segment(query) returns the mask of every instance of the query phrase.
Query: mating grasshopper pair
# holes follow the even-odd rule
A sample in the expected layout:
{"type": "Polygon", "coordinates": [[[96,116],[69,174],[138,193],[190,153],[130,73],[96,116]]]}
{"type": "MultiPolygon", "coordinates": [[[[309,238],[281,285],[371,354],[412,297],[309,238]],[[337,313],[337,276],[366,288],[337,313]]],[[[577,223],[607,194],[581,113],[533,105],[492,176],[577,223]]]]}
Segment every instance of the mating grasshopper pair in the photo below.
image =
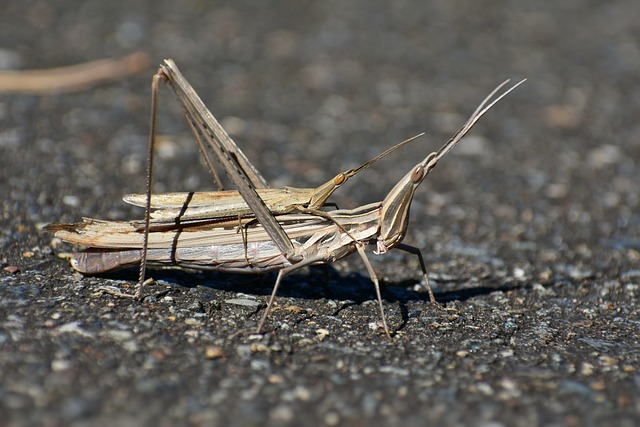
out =
{"type": "Polygon", "coordinates": [[[278,275],[266,309],[258,325],[258,333],[262,329],[273,304],[279,285],[285,275],[308,265],[328,264],[355,252],[360,255],[374,284],[384,332],[390,336],[384,312],[378,279],[365,252],[366,245],[376,245],[374,253],[382,254],[393,248],[403,249],[418,256],[431,301],[435,303],[424,261],[419,249],[401,243],[407,230],[410,206],[416,188],[444,155],[451,150],[489,109],[521,83],[516,84],[492,100],[506,82],[497,87],[480,105],[457,133],[439,150],[428,155],[402,178],[381,202],[373,203],[354,209],[320,210],[332,193],[349,178],[391,152],[421,135],[405,140],[360,167],[339,174],[325,184],[315,189],[271,189],[265,180],[208,110],[172,60],[166,60],[152,80],[152,110],[146,195],[128,195],[124,201],[145,207],[145,221],[103,221],[88,219],[76,224],[52,224],[46,228],[64,241],[90,247],[84,251],[74,254],[71,262],[74,269],[86,274],[97,274],[140,264],[140,280],[134,297],[141,298],[146,266],[167,266],[246,273],[259,273],[278,270],[278,275]],[[210,171],[218,183],[214,166],[217,161],[238,190],[201,193],[173,193],[150,196],[159,87],[161,81],[167,82],[175,92],[210,171]]]}

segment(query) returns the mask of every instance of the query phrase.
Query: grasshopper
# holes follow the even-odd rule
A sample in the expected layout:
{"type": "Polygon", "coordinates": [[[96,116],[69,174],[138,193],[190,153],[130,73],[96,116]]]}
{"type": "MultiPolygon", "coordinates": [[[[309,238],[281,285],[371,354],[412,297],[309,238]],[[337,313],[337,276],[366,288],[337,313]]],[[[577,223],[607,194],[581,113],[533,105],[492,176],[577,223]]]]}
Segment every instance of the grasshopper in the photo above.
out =
{"type": "MultiPolygon", "coordinates": [[[[174,221],[179,220],[182,225],[189,222],[214,218],[238,218],[253,217],[253,212],[237,190],[222,190],[217,191],[185,193],[177,192],[151,195],[150,207],[155,210],[150,215],[154,220],[165,221],[174,221]]],[[[282,189],[274,188],[257,188],[256,192],[265,203],[272,214],[282,214],[297,211],[305,211],[312,212],[324,206],[331,195],[350,178],[404,145],[424,135],[424,131],[393,146],[356,168],[347,170],[339,173],[333,178],[315,188],[302,188],[286,186],[282,189]]],[[[124,201],[134,206],[145,207],[147,198],[147,194],[128,194],[123,197],[124,201]]]]}
{"type": "MultiPolygon", "coordinates": [[[[257,220],[244,219],[245,228],[243,233],[237,233],[236,221],[220,215],[197,219],[185,224],[171,219],[172,213],[155,215],[151,229],[149,213],[152,198],[147,198],[146,228],[142,230],[137,221],[103,221],[88,219],[76,224],[52,224],[46,228],[62,240],[75,244],[89,246],[87,250],[74,254],[71,262],[74,269],[86,274],[96,274],[141,264],[143,272],[147,261],[151,266],[167,266],[246,273],[258,273],[277,270],[278,274],[267,306],[258,326],[258,333],[262,330],[283,277],[304,266],[330,263],[356,252],[361,256],[375,288],[383,328],[386,335],[391,336],[386,320],[378,280],[365,251],[366,245],[375,245],[374,253],[383,254],[394,247],[411,253],[418,257],[431,300],[435,303],[421,250],[402,243],[408,224],[410,206],[416,189],[441,158],[452,149],[490,108],[524,81],[523,80],[492,99],[509,81],[503,83],[487,96],[457,133],[437,151],[429,154],[400,180],[382,201],[350,210],[325,211],[322,216],[313,211],[306,211],[291,203],[284,214],[274,215],[257,192],[250,176],[258,171],[233,150],[238,149],[231,140],[224,141],[225,132],[221,127],[212,133],[212,121],[191,119],[202,116],[208,119],[192,95],[181,99],[180,90],[185,85],[178,85],[176,92],[211,170],[213,157],[220,161],[257,220]],[[203,144],[205,136],[219,140],[212,144],[203,144]]],[[[154,88],[160,78],[166,78],[174,64],[167,62],[154,79],[154,88]]],[[[149,143],[154,139],[153,122],[149,143]]],[[[150,179],[148,175],[148,192],[150,187],[150,179]]]]}
{"type": "MultiPolygon", "coordinates": [[[[213,162],[218,162],[237,186],[238,190],[192,193],[170,193],[151,196],[151,208],[162,210],[156,212],[156,217],[162,214],[164,219],[176,218],[179,214],[181,222],[216,217],[240,217],[256,215],[256,200],[252,198],[248,201],[244,199],[245,182],[254,189],[271,214],[289,213],[303,209],[316,210],[322,207],[333,193],[349,179],[399,148],[425,134],[424,132],[399,143],[356,168],[341,172],[331,179],[316,188],[306,188],[286,187],[282,189],[273,189],[222,127],[181,73],[173,60],[167,59],[154,77],[152,85],[152,106],[151,135],[155,134],[159,85],[160,80],[166,81],[174,91],[189,123],[210,171],[219,190],[223,190],[213,162]]],[[[146,194],[130,194],[123,197],[125,202],[138,206],[144,207],[148,198],[146,194]]]]}

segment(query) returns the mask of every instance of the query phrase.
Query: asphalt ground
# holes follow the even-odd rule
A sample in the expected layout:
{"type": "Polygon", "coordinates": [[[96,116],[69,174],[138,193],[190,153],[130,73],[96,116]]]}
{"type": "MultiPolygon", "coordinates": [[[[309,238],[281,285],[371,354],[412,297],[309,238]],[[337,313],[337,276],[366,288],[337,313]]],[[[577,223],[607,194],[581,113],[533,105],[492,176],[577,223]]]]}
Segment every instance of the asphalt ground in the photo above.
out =
{"type": "MultiPolygon", "coordinates": [[[[152,61],[143,72],[70,93],[0,94],[0,251],[0,426],[252,425],[631,426],[640,424],[640,214],[640,121],[640,3],[634,1],[593,2],[441,1],[209,2],[191,1],[4,2],[0,16],[0,67],[7,69],[43,69],[143,51],[152,61]],[[285,279],[264,335],[252,334],[276,277],[159,271],[142,304],[98,292],[100,285],[131,291],[136,271],[86,278],[72,271],[63,255],[75,249],[40,230],[46,223],[79,221],[82,217],[122,220],[142,217],[142,210],[124,205],[121,195],[143,191],[151,77],[163,58],[172,57],[214,113],[273,185],[314,186],[423,130],[428,136],[393,154],[340,189],[332,199],[345,209],[380,200],[416,162],[449,138],[490,90],[507,78],[529,80],[495,107],[439,165],[417,191],[405,242],[422,249],[442,311],[429,305],[416,259],[395,251],[371,259],[383,282],[383,301],[394,337],[391,341],[381,333],[373,288],[361,262],[353,256],[324,269],[308,268],[285,279]]],[[[207,190],[214,187],[170,91],[162,91],[155,192],[207,190]]]]}

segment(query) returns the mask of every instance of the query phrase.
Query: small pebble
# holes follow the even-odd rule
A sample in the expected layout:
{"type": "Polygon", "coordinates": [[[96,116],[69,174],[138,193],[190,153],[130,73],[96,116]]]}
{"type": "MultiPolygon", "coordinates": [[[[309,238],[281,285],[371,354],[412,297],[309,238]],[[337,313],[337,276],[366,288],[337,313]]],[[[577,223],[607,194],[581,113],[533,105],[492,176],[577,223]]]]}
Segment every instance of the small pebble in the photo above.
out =
{"type": "Polygon", "coordinates": [[[16,266],[7,266],[2,269],[5,271],[6,271],[11,274],[15,274],[19,272],[20,272],[20,268],[16,266]]]}
{"type": "Polygon", "coordinates": [[[231,298],[233,299],[228,299],[224,301],[225,303],[242,306],[255,307],[259,306],[261,303],[258,301],[249,299],[231,298]]]}
{"type": "Polygon", "coordinates": [[[224,357],[225,356],[224,352],[222,348],[217,346],[207,346],[205,350],[205,357],[212,360],[215,359],[219,359],[224,357]]]}

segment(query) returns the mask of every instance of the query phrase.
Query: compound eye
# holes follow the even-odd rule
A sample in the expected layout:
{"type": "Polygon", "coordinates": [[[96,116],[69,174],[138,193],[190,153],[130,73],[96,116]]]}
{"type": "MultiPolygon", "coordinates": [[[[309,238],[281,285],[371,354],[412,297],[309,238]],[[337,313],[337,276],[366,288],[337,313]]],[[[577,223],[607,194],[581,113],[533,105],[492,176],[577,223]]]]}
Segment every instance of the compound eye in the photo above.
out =
{"type": "Polygon", "coordinates": [[[343,184],[346,180],[346,177],[344,173],[341,173],[337,175],[336,176],[334,179],[334,183],[335,185],[339,185],[343,184]]]}
{"type": "Polygon", "coordinates": [[[424,168],[422,165],[418,165],[413,171],[411,175],[411,181],[415,184],[419,183],[423,179],[424,173],[424,168]]]}

